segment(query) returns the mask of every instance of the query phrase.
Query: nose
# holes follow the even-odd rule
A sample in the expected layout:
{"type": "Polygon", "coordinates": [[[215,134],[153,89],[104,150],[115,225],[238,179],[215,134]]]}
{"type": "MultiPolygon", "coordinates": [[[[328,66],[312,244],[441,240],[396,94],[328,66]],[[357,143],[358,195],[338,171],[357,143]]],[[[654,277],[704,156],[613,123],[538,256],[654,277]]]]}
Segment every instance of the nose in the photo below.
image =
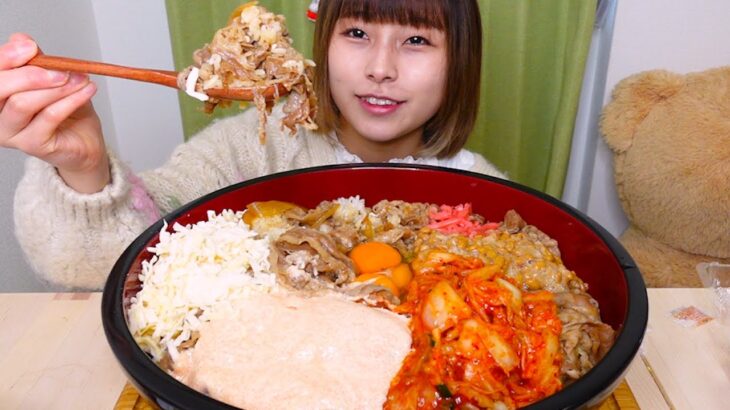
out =
{"type": "Polygon", "coordinates": [[[368,60],[365,67],[366,71],[365,73],[368,79],[377,83],[392,81],[396,80],[398,75],[397,62],[397,51],[385,44],[374,44],[371,49],[371,53],[369,53],[368,60]]]}

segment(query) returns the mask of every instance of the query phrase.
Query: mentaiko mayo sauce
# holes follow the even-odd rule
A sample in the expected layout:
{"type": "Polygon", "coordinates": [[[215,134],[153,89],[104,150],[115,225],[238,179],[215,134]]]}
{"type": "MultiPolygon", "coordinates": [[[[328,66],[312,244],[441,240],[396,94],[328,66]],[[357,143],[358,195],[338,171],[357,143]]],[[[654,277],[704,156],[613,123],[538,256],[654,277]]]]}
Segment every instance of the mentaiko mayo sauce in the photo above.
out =
{"type": "Polygon", "coordinates": [[[385,401],[391,380],[397,373],[412,343],[406,318],[385,310],[367,307],[334,295],[305,298],[289,294],[253,294],[236,304],[235,308],[202,325],[196,346],[182,353],[176,362],[173,374],[184,383],[216,399],[251,410],[262,409],[380,409],[385,401]]]}

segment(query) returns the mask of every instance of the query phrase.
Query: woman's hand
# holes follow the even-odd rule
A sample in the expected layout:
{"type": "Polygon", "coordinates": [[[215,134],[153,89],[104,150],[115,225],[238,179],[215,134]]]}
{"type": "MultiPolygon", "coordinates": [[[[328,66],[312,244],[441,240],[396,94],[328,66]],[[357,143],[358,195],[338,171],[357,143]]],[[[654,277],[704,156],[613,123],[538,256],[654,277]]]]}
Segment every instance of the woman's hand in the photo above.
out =
{"type": "Polygon", "coordinates": [[[46,70],[38,67],[24,65],[40,51],[36,44],[29,36],[22,34],[13,34],[7,43],[0,45],[0,146],[17,149],[47,162],[56,167],[67,185],[81,193],[91,193],[101,191],[110,181],[109,161],[103,138],[100,121],[90,101],[97,88],[86,75],[46,70]]]}

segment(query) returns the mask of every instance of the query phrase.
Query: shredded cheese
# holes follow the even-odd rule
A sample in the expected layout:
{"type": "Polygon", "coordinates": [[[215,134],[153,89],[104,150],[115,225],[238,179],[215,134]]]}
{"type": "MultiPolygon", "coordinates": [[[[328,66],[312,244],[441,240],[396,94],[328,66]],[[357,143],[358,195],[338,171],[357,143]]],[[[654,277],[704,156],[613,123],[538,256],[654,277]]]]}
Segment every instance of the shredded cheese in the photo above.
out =
{"type": "Polygon", "coordinates": [[[174,224],[172,233],[168,232],[166,224],[160,233],[160,242],[148,250],[155,255],[151,260],[143,262],[140,276],[143,286],[134,298],[128,311],[129,328],[139,345],[156,360],[161,359],[167,351],[175,361],[178,346],[188,340],[219,304],[226,304],[257,291],[269,292],[276,287],[276,276],[270,270],[269,258],[270,248],[269,240],[261,237],[242,220],[243,213],[227,210],[218,215],[210,210],[208,220],[185,226],[174,224]]]}

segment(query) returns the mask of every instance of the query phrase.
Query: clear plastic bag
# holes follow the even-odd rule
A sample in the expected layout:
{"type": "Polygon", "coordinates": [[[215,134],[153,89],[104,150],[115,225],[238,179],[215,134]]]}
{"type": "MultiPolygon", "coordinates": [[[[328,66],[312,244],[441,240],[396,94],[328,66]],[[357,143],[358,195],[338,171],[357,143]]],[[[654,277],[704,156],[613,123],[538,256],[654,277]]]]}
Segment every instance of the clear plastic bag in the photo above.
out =
{"type": "Polygon", "coordinates": [[[704,287],[712,290],[715,296],[713,299],[717,307],[718,315],[717,319],[726,325],[730,325],[730,264],[723,264],[716,262],[698,264],[696,268],[704,287]]]}

